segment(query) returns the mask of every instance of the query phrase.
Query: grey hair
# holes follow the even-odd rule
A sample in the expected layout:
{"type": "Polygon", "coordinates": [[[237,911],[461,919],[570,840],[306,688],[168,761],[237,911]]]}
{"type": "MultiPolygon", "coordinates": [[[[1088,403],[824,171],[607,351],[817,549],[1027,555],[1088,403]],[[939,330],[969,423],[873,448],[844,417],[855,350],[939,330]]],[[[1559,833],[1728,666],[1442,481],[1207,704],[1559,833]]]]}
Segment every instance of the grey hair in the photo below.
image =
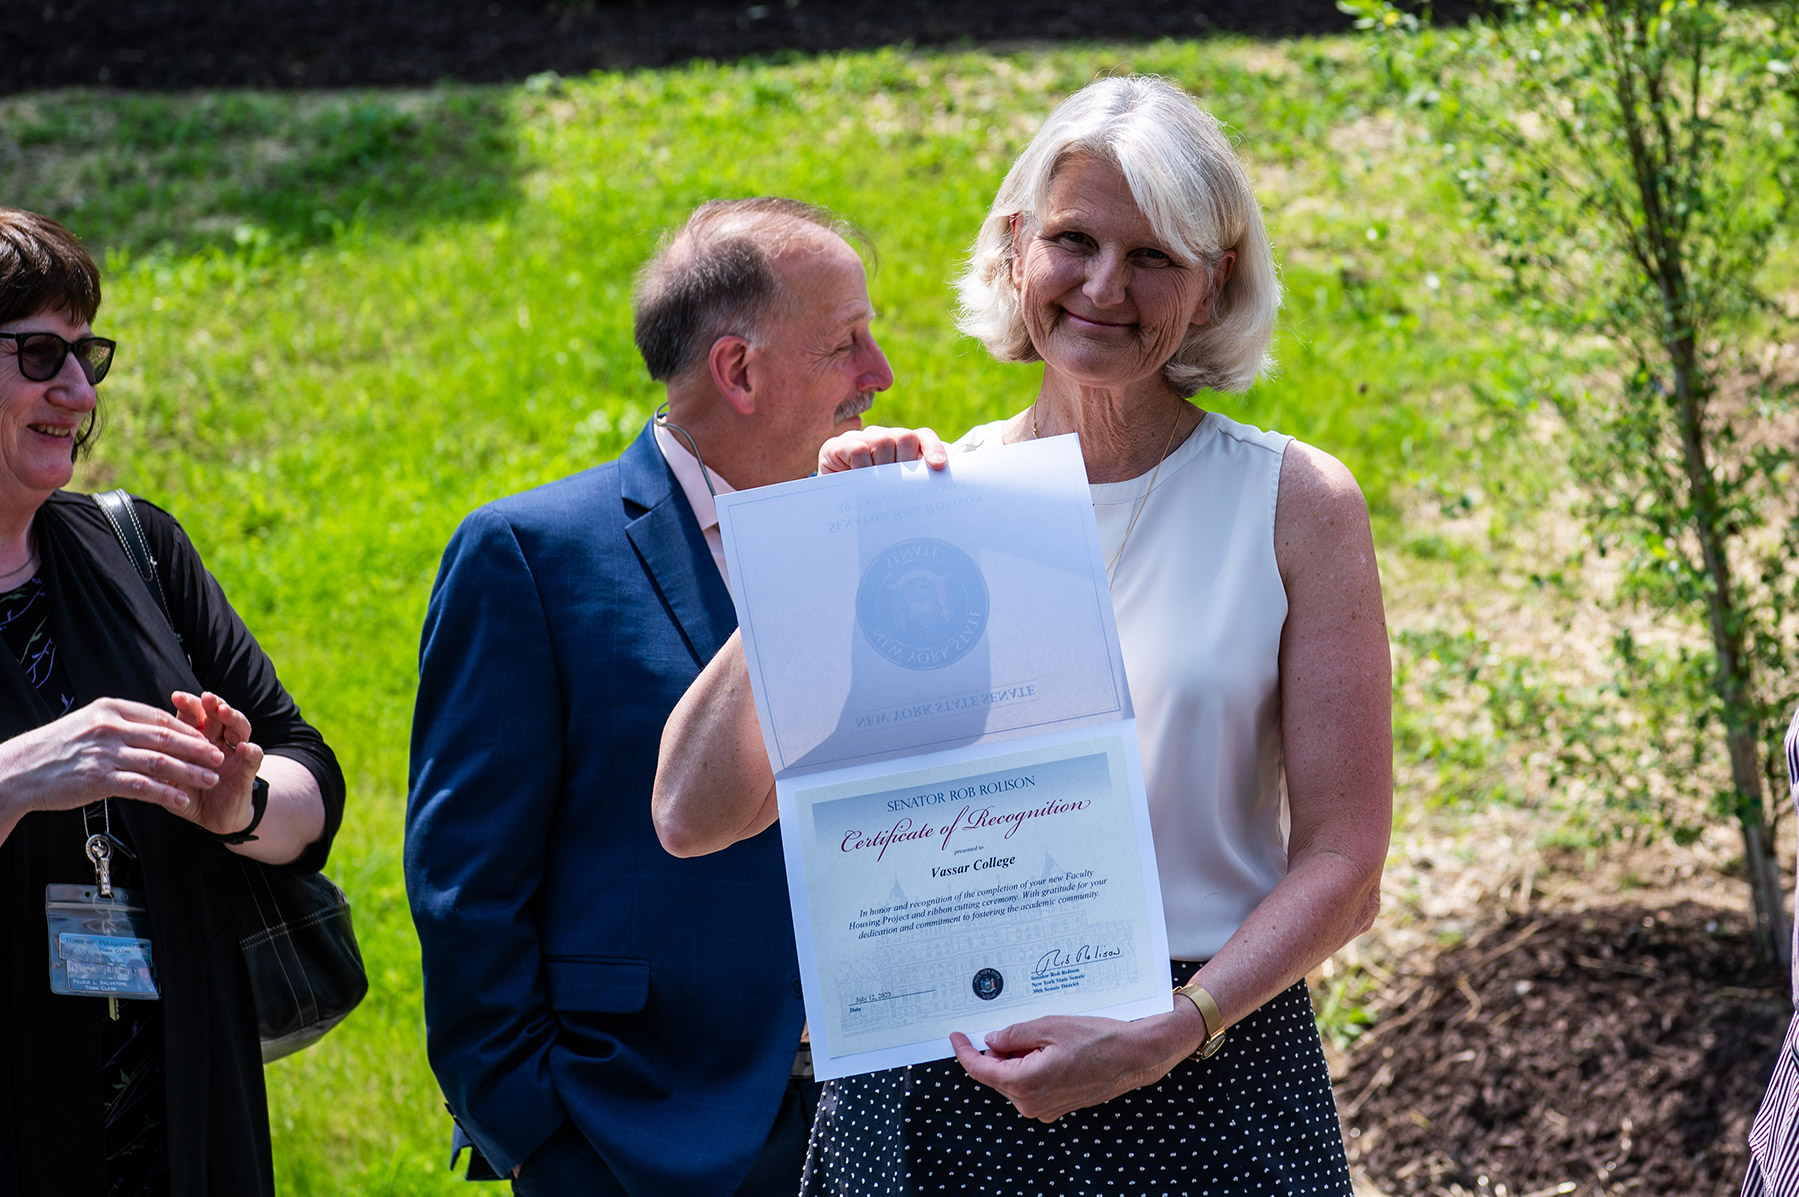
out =
{"type": "Polygon", "coordinates": [[[1040,357],[1028,336],[1013,278],[1012,217],[1035,223],[1040,217],[1057,170],[1072,158],[1091,157],[1117,166],[1143,214],[1171,250],[1214,265],[1227,250],[1236,252],[1235,266],[1209,321],[1191,329],[1163,369],[1164,380],[1184,398],[1203,390],[1243,391],[1274,364],[1269,350],[1282,291],[1258,203],[1232,147],[1216,120],[1182,90],[1157,77],[1131,76],[1098,79],[1064,101],[1050,115],[1007,174],[982,225],[957,288],[960,305],[956,327],[979,340],[1001,361],[1035,361],[1040,357]]]}
{"type": "Polygon", "coordinates": [[[735,335],[755,340],[766,320],[788,301],[772,263],[808,231],[821,230],[859,244],[873,256],[869,240],[859,229],[822,207],[780,197],[709,201],[695,210],[679,229],[665,235],[636,278],[633,295],[635,341],[653,379],[666,382],[700,363],[720,336],[735,335]]]}

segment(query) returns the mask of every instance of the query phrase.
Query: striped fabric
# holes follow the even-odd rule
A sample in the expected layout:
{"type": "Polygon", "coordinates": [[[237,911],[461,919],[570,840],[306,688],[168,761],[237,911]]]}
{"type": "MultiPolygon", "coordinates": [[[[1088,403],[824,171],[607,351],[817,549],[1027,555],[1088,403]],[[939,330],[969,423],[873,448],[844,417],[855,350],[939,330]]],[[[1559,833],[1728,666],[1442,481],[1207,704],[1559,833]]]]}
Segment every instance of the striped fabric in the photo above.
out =
{"type": "MultiPolygon", "coordinates": [[[[1799,1197],[1799,1014],[1790,1024],[1764,1098],[1749,1135],[1751,1158],[1742,1189],[1742,1197],[1799,1197]]],[[[1799,804],[1799,711],[1796,711],[1784,741],[1789,783],[1795,802],[1799,804]]]]}
{"type": "Polygon", "coordinates": [[[1799,1054],[1799,1018],[1795,1018],[1789,1027],[1763,1102],[1749,1134],[1751,1157],[1742,1189],[1742,1197],[1794,1197],[1799,1194],[1799,1054]]]}
{"type": "Polygon", "coordinates": [[[1793,721],[1790,725],[1785,738],[1785,746],[1788,770],[1789,784],[1796,798],[1799,798],[1799,710],[1796,710],[1793,721]]]}

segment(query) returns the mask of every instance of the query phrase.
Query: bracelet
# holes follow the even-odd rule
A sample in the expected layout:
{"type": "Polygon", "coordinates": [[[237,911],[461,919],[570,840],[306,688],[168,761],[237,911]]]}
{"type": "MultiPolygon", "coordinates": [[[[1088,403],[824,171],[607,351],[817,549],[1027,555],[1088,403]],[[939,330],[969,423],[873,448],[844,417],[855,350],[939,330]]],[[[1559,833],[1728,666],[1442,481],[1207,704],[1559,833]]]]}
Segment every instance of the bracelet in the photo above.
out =
{"type": "Polygon", "coordinates": [[[1188,1058],[1192,1060],[1202,1060],[1210,1057],[1221,1047],[1225,1036],[1224,1021],[1218,1006],[1208,991],[1197,985],[1189,984],[1174,988],[1173,993],[1191,1001],[1200,1015],[1206,1031],[1206,1037],[1201,1044],[1188,1058]]]}
{"type": "Polygon", "coordinates": [[[259,837],[253,834],[263,819],[266,811],[269,794],[269,784],[259,776],[253,780],[251,791],[252,817],[248,825],[239,831],[232,834],[210,833],[218,842],[228,845],[236,845],[256,841],[259,837]]]}

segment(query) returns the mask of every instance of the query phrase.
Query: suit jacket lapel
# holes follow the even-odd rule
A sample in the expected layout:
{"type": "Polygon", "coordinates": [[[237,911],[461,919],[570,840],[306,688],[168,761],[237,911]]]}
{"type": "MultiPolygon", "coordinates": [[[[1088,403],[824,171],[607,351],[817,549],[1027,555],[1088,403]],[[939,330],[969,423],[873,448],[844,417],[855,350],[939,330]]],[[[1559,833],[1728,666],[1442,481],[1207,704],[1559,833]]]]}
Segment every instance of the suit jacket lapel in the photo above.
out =
{"type": "Polygon", "coordinates": [[[649,426],[619,459],[621,491],[627,510],[626,533],[680,628],[699,665],[709,662],[737,626],[732,598],[713,565],[709,548],[686,499],[655,442],[649,426]]]}

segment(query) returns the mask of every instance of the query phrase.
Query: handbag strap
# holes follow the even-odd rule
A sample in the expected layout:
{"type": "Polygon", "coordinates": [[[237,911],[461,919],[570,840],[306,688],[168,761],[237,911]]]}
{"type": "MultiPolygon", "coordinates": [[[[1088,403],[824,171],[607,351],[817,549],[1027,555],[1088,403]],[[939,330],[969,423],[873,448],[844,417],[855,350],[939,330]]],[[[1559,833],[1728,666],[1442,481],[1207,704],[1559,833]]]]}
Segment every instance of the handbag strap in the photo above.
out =
{"type": "Polygon", "coordinates": [[[95,494],[93,498],[113,529],[134,569],[156,602],[185,652],[185,643],[174,623],[147,539],[136,511],[135,504],[127,491],[121,488],[95,494]]]}
{"type": "MultiPolygon", "coordinates": [[[[173,620],[147,539],[137,515],[134,501],[124,488],[97,493],[92,496],[111,526],[138,575],[162,612],[184,653],[192,664],[191,654],[186,654],[185,641],[173,620]]],[[[253,874],[247,862],[240,857],[238,862],[247,883],[254,887],[253,874]]],[[[264,891],[269,891],[265,880],[264,891]]]]}

